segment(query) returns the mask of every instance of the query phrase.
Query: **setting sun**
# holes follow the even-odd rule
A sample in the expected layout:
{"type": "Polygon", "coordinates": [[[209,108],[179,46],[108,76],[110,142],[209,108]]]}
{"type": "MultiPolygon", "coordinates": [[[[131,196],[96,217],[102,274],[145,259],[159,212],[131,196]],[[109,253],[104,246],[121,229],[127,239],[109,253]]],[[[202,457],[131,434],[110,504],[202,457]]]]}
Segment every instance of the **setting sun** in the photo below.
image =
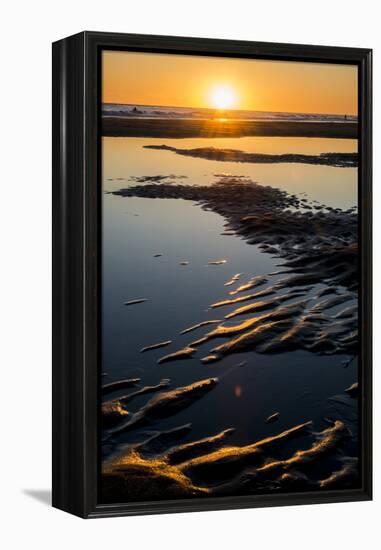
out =
{"type": "Polygon", "coordinates": [[[222,110],[232,108],[236,101],[236,96],[233,90],[228,86],[223,85],[219,85],[211,89],[209,96],[209,100],[211,104],[214,108],[220,109],[222,110]]]}

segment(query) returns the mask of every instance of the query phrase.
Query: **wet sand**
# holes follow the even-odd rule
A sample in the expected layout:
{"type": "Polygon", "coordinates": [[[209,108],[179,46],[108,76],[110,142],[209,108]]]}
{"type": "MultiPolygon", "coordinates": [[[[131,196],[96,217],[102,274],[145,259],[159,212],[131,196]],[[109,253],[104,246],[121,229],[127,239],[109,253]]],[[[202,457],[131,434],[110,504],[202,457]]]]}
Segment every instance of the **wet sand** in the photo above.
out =
{"type": "MultiPolygon", "coordinates": [[[[302,350],[319,355],[357,356],[357,210],[329,207],[272,187],[260,185],[247,178],[220,174],[211,186],[182,185],[175,182],[169,183],[161,176],[136,179],[133,186],[112,192],[114,196],[159,199],[177,199],[191,201],[201,208],[219,214],[225,221],[226,234],[232,235],[260,248],[263,253],[279,258],[279,270],[263,275],[234,273],[242,266],[232,265],[231,278],[224,279],[219,300],[207,304],[211,310],[217,309],[219,319],[203,320],[203,312],[187,327],[177,328],[185,336],[184,347],[173,345],[171,333],[165,340],[147,342],[146,351],[168,346],[168,355],[159,352],[157,369],[163,369],[162,363],[173,363],[177,369],[187,369],[190,358],[199,360],[208,374],[228,355],[244,352],[271,354],[302,350]],[[222,344],[216,345],[216,339],[222,339],[222,344]]],[[[239,426],[227,419],[227,425],[212,429],[210,434],[200,438],[199,434],[192,435],[192,424],[182,424],[163,430],[162,420],[171,418],[200,400],[204,401],[210,391],[212,396],[222,377],[204,378],[186,385],[172,384],[170,379],[164,379],[158,384],[144,385],[137,379],[126,381],[139,388],[126,395],[102,402],[103,437],[102,498],[103,503],[178,498],[352,488],[358,483],[356,436],[351,431],[351,422],[356,422],[358,387],[354,379],[353,385],[343,385],[341,394],[331,397],[331,413],[321,419],[300,413],[296,420],[279,429],[285,413],[275,401],[267,413],[254,421],[273,426],[272,435],[266,438],[251,437],[248,444],[229,444],[228,440],[239,426]],[[141,395],[158,392],[154,397],[130,409],[130,402],[141,395]]],[[[263,123],[270,132],[285,124],[297,131],[323,123],[263,123]]],[[[205,270],[219,270],[222,260],[212,249],[205,270]]],[[[343,167],[355,158],[335,157],[331,165],[343,167]]],[[[329,123],[332,138],[340,126],[348,127],[357,125],[329,123]]],[[[154,128],[157,121],[139,121],[154,128]]],[[[245,360],[232,368],[247,368],[245,360]]],[[[114,390],[106,384],[104,394],[114,390]]],[[[181,150],[170,148],[173,153],[182,154],[181,150]]],[[[188,155],[202,158],[199,153],[188,155]]]]}
{"type": "Polygon", "coordinates": [[[223,137],[263,136],[312,137],[356,139],[358,132],[358,124],[351,122],[331,122],[259,121],[255,121],[220,119],[198,120],[158,119],[148,119],[113,117],[103,117],[102,122],[102,135],[107,136],[175,138],[204,137],[210,138],[223,137]]]}
{"type": "Polygon", "coordinates": [[[355,302],[358,282],[357,269],[357,215],[354,209],[344,210],[314,204],[275,188],[262,186],[250,180],[223,175],[208,187],[174,184],[153,184],[139,185],[115,191],[115,195],[126,197],[173,198],[196,201],[203,209],[215,211],[225,218],[228,229],[251,244],[259,245],[263,252],[279,257],[282,262],[279,272],[249,279],[219,301],[209,304],[210,308],[230,309],[225,312],[223,321],[214,329],[181,349],[159,358],[158,363],[182,360],[194,356],[199,350],[202,354],[200,360],[205,364],[214,363],[231,354],[254,350],[258,353],[279,353],[301,349],[321,354],[357,354],[357,304],[348,306],[348,302],[355,302]],[[198,348],[213,338],[228,338],[223,344],[204,352],[198,348]],[[325,285],[313,296],[309,294],[316,285],[325,285]],[[238,318],[238,324],[226,327],[225,322],[238,318]],[[330,311],[343,304],[345,309],[335,313],[330,311]],[[255,292],[244,293],[258,286],[255,292]],[[239,321],[241,316],[245,317],[244,322],[239,321]]]}
{"type": "MultiPolygon", "coordinates": [[[[225,442],[236,429],[230,427],[206,437],[182,443],[181,441],[192,429],[190,424],[179,426],[166,431],[157,430],[143,440],[129,445],[104,462],[102,469],[102,503],[125,501],[127,494],[129,501],[139,500],[204,496],[314,490],[353,487],[358,481],[357,458],[346,454],[346,446],[352,435],[343,421],[326,419],[327,428],[317,433],[311,421],[307,421],[264,439],[242,446],[230,445],[225,442]]],[[[135,429],[141,425],[153,426],[163,417],[174,415],[178,410],[189,406],[216,386],[218,379],[212,378],[198,381],[188,386],[159,393],[131,416],[120,401],[115,405],[106,404],[103,408],[104,414],[113,415],[113,421],[120,425],[113,430],[135,429]]],[[[279,413],[275,413],[264,421],[270,423],[277,421],[279,413]]]]}

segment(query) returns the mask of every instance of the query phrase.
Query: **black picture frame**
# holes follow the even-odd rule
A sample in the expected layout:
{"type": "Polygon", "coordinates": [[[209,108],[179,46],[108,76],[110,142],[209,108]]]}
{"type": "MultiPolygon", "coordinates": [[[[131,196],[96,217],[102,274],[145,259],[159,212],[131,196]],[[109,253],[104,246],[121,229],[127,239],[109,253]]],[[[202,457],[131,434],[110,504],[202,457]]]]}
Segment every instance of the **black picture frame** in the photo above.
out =
{"type": "Polygon", "coordinates": [[[372,499],[372,435],[371,298],[371,220],[372,134],[371,49],[365,49],[192,38],[92,32],[83,32],[53,43],[53,506],[84,518],[290,505],[368,500],[372,499]],[[359,219],[360,263],[359,324],[360,328],[361,450],[361,485],[360,489],[257,496],[244,496],[102,505],[97,502],[99,464],[98,439],[100,372],[99,366],[100,224],[101,220],[100,201],[100,51],[109,49],[150,52],[329,63],[356,64],[359,70],[359,219]]]}

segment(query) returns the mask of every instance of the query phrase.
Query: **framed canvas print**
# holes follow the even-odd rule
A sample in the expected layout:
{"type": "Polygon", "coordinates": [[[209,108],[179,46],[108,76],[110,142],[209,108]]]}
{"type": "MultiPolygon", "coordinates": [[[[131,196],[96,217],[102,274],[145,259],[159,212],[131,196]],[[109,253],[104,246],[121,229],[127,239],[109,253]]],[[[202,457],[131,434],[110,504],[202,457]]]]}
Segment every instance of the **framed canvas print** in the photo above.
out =
{"type": "Polygon", "coordinates": [[[53,44],[53,505],[82,517],[89,517],[363,500],[371,497],[371,50],[362,49],[85,32],[53,44]]]}

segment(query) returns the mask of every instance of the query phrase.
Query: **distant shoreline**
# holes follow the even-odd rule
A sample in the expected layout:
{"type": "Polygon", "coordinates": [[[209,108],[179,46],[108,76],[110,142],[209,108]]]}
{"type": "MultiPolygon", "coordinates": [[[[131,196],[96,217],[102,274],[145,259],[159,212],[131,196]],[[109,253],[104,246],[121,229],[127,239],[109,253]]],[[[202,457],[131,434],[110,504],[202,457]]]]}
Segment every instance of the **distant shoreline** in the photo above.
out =
{"type": "Polygon", "coordinates": [[[183,138],[202,137],[238,137],[257,136],[280,137],[306,137],[327,138],[358,139],[358,124],[354,122],[330,122],[290,121],[275,121],[217,120],[153,119],[142,118],[102,117],[102,136],[117,137],[183,138]]]}

